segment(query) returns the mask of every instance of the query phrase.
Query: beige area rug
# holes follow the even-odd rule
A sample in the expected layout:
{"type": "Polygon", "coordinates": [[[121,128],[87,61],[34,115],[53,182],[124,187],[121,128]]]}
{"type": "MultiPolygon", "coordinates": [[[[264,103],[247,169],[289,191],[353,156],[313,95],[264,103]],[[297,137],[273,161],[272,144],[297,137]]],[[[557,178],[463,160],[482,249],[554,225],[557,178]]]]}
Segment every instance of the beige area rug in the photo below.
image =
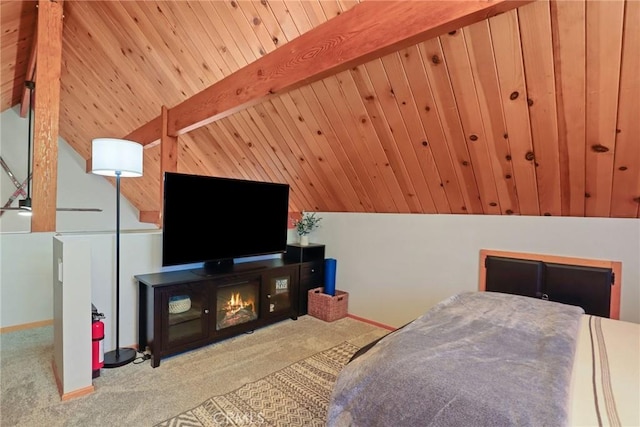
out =
{"type": "Polygon", "coordinates": [[[338,374],[359,348],[347,342],[343,343],[304,359],[254,382],[245,385],[236,390],[223,395],[212,397],[196,407],[156,425],[159,426],[217,426],[324,426],[330,395],[338,374]]]}

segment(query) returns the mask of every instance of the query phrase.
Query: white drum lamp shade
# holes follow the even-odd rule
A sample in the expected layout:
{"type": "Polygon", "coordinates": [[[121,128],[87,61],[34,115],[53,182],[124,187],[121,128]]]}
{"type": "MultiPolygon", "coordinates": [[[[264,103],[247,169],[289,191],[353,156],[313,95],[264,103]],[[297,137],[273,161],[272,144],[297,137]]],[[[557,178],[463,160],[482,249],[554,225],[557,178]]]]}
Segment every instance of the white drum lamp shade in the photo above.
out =
{"type": "Polygon", "coordinates": [[[120,172],[120,177],[140,177],[143,173],[143,145],[129,140],[110,138],[97,138],[92,140],[92,173],[107,176],[117,176],[116,172],[120,172]]]}

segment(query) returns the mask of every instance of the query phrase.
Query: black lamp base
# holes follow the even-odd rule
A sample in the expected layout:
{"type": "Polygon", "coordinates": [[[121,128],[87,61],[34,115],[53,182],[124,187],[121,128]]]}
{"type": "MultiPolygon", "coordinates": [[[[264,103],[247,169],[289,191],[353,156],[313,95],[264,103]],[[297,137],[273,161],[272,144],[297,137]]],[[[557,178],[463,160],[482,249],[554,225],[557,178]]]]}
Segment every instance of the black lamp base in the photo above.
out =
{"type": "Polygon", "coordinates": [[[104,354],[104,368],[115,368],[131,363],[135,359],[137,354],[136,350],[129,348],[121,348],[117,350],[110,351],[104,354]]]}

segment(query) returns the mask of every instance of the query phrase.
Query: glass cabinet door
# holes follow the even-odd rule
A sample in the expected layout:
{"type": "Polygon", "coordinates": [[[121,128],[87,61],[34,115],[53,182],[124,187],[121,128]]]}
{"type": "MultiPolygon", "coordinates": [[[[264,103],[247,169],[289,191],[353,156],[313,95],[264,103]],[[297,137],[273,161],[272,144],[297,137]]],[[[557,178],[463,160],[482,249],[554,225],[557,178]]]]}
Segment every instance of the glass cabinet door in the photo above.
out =
{"type": "Polygon", "coordinates": [[[297,289],[297,274],[298,270],[295,266],[294,268],[287,268],[277,269],[265,276],[266,283],[267,282],[265,299],[266,299],[264,308],[266,316],[273,315],[277,315],[290,312],[295,308],[293,304],[297,289]]]}
{"type": "Polygon", "coordinates": [[[164,292],[162,296],[163,316],[164,320],[163,325],[163,346],[165,349],[174,347],[183,343],[188,343],[206,338],[208,333],[208,320],[209,312],[207,290],[207,286],[203,283],[189,284],[173,287],[164,292]]]}

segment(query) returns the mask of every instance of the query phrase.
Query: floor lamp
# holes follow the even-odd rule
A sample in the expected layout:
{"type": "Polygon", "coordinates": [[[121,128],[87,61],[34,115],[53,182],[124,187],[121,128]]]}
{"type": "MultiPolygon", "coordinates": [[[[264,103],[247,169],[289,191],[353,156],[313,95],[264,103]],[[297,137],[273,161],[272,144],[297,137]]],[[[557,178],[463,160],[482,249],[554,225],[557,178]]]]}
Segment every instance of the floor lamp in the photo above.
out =
{"type": "Polygon", "coordinates": [[[105,138],[97,138],[92,140],[92,173],[107,176],[115,176],[116,180],[116,284],[116,349],[104,354],[104,368],[114,368],[128,364],[134,360],[137,353],[135,349],[119,347],[119,317],[120,295],[120,177],[137,177],[142,176],[143,164],[143,146],[135,142],[121,139],[105,138]]]}

